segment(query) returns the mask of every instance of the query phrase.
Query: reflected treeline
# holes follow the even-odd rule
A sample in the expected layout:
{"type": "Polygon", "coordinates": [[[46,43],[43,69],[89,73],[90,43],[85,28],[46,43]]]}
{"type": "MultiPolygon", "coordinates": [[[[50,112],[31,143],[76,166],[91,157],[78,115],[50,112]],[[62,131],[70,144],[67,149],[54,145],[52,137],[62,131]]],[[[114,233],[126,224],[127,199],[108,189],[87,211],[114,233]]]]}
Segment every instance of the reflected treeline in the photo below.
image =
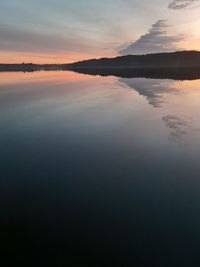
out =
{"type": "Polygon", "coordinates": [[[92,75],[107,76],[114,76],[124,78],[145,78],[160,79],[164,79],[185,80],[191,80],[200,79],[200,68],[188,68],[183,68],[132,68],[71,68],[71,71],[72,70],[79,73],[92,75]]]}
{"type": "Polygon", "coordinates": [[[22,72],[47,71],[53,71],[57,70],[72,71],[79,73],[91,75],[106,76],[114,76],[124,78],[142,78],[163,79],[186,80],[191,80],[200,79],[200,68],[194,67],[196,68],[162,68],[164,67],[158,68],[101,68],[84,68],[72,67],[71,65],[63,64],[64,65],[56,64],[53,65],[51,64],[40,65],[36,64],[0,64],[0,72],[22,72]]]}

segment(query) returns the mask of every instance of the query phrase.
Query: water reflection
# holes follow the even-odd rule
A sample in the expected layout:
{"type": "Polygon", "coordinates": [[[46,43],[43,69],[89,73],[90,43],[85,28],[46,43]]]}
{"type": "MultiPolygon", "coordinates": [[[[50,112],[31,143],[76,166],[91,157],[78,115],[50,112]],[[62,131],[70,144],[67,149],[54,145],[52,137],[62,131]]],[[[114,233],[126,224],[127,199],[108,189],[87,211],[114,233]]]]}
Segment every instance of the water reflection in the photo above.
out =
{"type": "Polygon", "coordinates": [[[105,262],[115,266],[148,266],[151,261],[156,266],[195,266],[199,259],[200,225],[199,207],[200,203],[200,167],[199,163],[200,147],[200,122],[199,118],[200,108],[200,81],[179,81],[147,79],[123,79],[116,77],[106,77],[92,76],[62,71],[64,72],[0,73],[0,154],[1,168],[0,191],[0,207],[1,247],[12,250],[13,254],[26,262],[25,255],[36,266],[40,263],[57,266],[67,266],[71,258],[78,267],[86,261],[88,266],[105,266],[105,262]],[[42,251],[43,261],[39,260],[36,256],[38,248],[42,251]]]}
{"type": "MultiPolygon", "coordinates": [[[[189,94],[191,96],[194,91],[200,89],[200,80],[188,81],[179,81],[171,80],[155,79],[133,78],[120,78],[119,82],[138,92],[140,95],[145,97],[150,105],[151,105],[155,108],[161,108],[168,105],[173,98],[182,98],[189,94]]],[[[184,138],[188,134],[192,135],[192,131],[199,131],[192,126],[192,117],[190,117],[190,111],[186,110],[188,111],[179,115],[171,114],[166,115],[161,118],[165,124],[170,130],[170,135],[173,141],[177,141],[184,138]]]]}
{"type": "Polygon", "coordinates": [[[168,115],[163,117],[163,120],[168,128],[170,129],[170,133],[172,137],[172,138],[176,139],[180,139],[181,138],[185,135],[189,133],[187,132],[192,129],[191,128],[190,122],[191,123],[187,118],[182,118],[175,115],[168,115]]]}
{"type": "Polygon", "coordinates": [[[168,80],[150,79],[142,79],[136,78],[124,79],[123,78],[119,79],[120,82],[135,90],[141,95],[146,96],[144,97],[148,100],[149,104],[153,105],[156,108],[161,107],[162,105],[166,100],[165,95],[168,94],[172,93],[176,93],[177,89],[173,88],[173,84],[176,83],[172,80],[168,80]]]}
{"type": "Polygon", "coordinates": [[[112,76],[124,78],[138,78],[159,79],[164,79],[183,80],[189,80],[200,79],[200,68],[186,68],[188,67],[182,68],[122,68],[118,67],[114,68],[76,68],[72,69],[78,73],[82,73],[92,75],[99,75],[103,77],[110,76],[112,76]]]}

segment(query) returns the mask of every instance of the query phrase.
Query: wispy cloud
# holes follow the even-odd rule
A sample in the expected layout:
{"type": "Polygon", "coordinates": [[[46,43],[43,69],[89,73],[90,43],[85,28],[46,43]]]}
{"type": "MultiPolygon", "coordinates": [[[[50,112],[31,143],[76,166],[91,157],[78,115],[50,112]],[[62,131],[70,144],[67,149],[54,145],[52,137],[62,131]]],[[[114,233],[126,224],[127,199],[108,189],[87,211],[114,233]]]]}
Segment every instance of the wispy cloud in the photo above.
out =
{"type": "Polygon", "coordinates": [[[193,6],[195,4],[200,1],[198,0],[174,0],[170,2],[168,7],[170,8],[168,9],[178,10],[193,6]]]}
{"type": "Polygon", "coordinates": [[[55,51],[62,52],[92,52],[99,48],[96,43],[92,45],[88,45],[88,41],[82,37],[82,43],[79,42],[80,37],[75,37],[57,34],[56,33],[50,34],[46,33],[43,34],[36,31],[30,32],[16,28],[5,25],[0,25],[0,50],[3,51],[29,52],[57,52],[55,51]]]}
{"type": "Polygon", "coordinates": [[[183,38],[183,36],[181,35],[174,36],[170,35],[168,35],[167,30],[170,26],[167,20],[159,20],[154,24],[153,24],[147,33],[143,35],[137,40],[128,46],[118,52],[123,55],[132,54],[154,53],[161,52],[169,52],[175,50],[177,50],[178,44],[183,38]]]}

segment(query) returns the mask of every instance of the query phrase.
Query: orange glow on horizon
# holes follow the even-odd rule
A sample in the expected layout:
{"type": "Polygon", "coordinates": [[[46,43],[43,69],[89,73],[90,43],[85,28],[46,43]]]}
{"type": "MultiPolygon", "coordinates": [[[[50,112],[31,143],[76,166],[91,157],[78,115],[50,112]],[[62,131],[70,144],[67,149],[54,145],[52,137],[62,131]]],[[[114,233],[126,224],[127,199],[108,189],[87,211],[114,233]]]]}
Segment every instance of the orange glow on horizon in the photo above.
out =
{"type": "Polygon", "coordinates": [[[85,60],[93,58],[98,58],[106,56],[106,57],[110,57],[115,56],[115,54],[109,51],[104,54],[104,55],[100,53],[92,54],[83,53],[67,52],[46,53],[38,52],[40,53],[29,53],[17,52],[11,51],[13,52],[0,52],[0,64],[19,64],[24,62],[25,63],[46,64],[57,64],[72,63],[78,61],[85,60]]]}
{"type": "MultiPolygon", "coordinates": [[[[58,52],[60,51],[54,52],[48,52],[43,53],[43,52],[34,53],[11,51],[12,52],[4,51],[0,51],[0,64],[19,64],[23,63],[46,64],[64,64],[76,62],[78,61],[104,57],[114,57],[118,56],[117,52],[109,50],[102,51],[104,52],[97,51],[97,53],[92,53],[70,52],[58,52]]],[[[200,38],[193,38],[188,41],[183,41],[179,43],[179,47],[177,47],[177,50],[193,50],[200,51],[200,38]]]]}
{"type": "Polygon", "coordinates": [[[178,47],[179,50],[188,50],[192,51],[190,50],[200,51],[200,38],[198,34],[198,33],[193,32],[195,33],[191,34],[188,38],[184,38],[179,42],[178,47]]]}

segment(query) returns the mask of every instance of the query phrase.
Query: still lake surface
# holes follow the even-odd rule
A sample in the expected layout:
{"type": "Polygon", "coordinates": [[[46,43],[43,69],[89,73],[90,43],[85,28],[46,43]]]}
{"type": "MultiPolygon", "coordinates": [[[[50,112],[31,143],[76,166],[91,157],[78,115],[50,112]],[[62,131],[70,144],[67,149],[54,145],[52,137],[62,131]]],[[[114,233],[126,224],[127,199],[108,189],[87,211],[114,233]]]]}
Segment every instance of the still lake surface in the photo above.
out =
{"type": "Polygon", "coordinates": [[[35,262],[50,266],[49,262],[57,266],[82,266],[86,261],[89,266],[200,266],[200,118],[200,80],[184,81],[136,78],[125,78],[93,76],[64,71],[53,72],[15,73],[0,73],[0,160],[1,164],[0,193],[0,224],[1,250],[15,261],[28,262],[28,266],[38,266],[35,262]]]}

